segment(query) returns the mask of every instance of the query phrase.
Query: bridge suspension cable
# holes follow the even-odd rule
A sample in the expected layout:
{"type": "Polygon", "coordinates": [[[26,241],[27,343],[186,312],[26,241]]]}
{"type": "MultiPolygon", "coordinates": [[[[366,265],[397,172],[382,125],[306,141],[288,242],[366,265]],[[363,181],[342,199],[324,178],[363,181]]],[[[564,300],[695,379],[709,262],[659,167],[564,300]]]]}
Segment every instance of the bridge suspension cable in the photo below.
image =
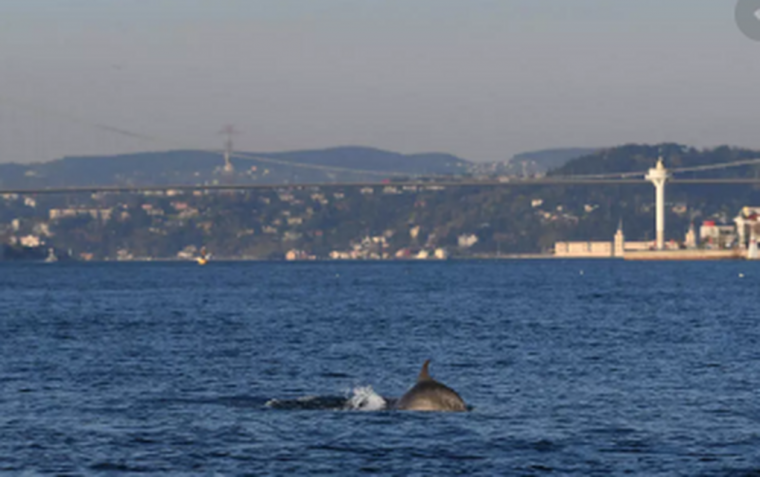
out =
{"type": "MultiPolygon", "coordinates": [[[[0,97],[0,103],[7,104],[51,117],[55,117],[87,127],[130,138],[160,144],[164,146],[182,150],[191,150],[224,156],[223,150],[200,147],[189,147],[181,142],[166,137],[146,134],[104,123],[90,121],[52,108],[35,105],[0,97]]],[[[371,175],[381,177],[419,177],[419,174],[391,171],[383,171],[360,169],[347,167],[312,164],[269,157],[260,154],[230,151],[229,157],[256,161],[284,166],[329,172],[338,172],[371,175]]]]}
{"type": "Polygon", "coordinates": [[[755,159],[752,159],[716,164],[670,169],[670,172],[675,173],[704,171],[711,170],[724,169],[749,165],[760,164],[760,157],[755,159]]]}
{"type": "MultiPolygon", "coordinates": [[[[674,168],[669,168],[668,171],[673,174],[724,169],[739,167],[743,166],[760,164],[760,158],[751,159],[722,163],[697,166],[674,168]]],[[[559,175],[551,177],[570,179],[619,179],[641,177],[643,178],[649,171],[643,171],[641,172],[607,173],[599,174],[573,175],[559,175]]]]}
{"type": "MultiPolygon", "coordinates": [[[[224,151],[219,149],[187,147],[181,142],[166,137],[146,134],[100,122],[95,122],[67,113],[55,109],[0,97],[0,104],[6,104],[38,113],[50,117],[55,117],[87,127],[103,131],[132,139],[156,143],[177,149],[197,151],[224,156],[224,151]]],[[[419,178],[423,175],[408,172],[368,170],[348,167],[306,163],[284,159],[269,157],[261,154],[231,151],[230,157],[289,167],[316,170],[324,172],[336,172],[367,175],[386,178],[391,177],[419,178]]],[[[638,178],[644,178],[648,171],[570,175],[550,176],[554,179],[563,179],[571,181],[602,180],[618,180],[638,178]]],[[[668,169],[673,174],[725,169],[750,165],[760,164],[760,158],[751,159],[715,164],[668,169]]],[[[437,174],[425,174],[425,178],[433,179],[451,177],[446,175],[437,174]]]]}

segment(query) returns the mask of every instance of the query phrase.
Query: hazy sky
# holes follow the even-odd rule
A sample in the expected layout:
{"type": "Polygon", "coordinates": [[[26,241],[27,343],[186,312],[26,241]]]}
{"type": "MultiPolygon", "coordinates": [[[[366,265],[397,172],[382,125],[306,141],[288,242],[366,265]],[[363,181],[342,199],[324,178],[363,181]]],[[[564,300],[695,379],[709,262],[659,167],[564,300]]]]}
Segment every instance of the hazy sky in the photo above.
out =
{"type": "Polygon", "coordinates": [[[55,0],[0,0],[0,162],[30,162],[74,154],[221,146],[220,128],[231,122],[242,132],[236,139],[239,150],[270,151],[362,144],[404,152],[443,151],[474,160],[504,160],[521,151],[564,146],[604,146],[622,143],[674,141],[699,146],[730,144],[760,148],[760,44],[743,37],[734,23],[734,0],[55,0]],[[145,141],[95,128],[99,124],[153,136],[159,141],[145,141]]]}

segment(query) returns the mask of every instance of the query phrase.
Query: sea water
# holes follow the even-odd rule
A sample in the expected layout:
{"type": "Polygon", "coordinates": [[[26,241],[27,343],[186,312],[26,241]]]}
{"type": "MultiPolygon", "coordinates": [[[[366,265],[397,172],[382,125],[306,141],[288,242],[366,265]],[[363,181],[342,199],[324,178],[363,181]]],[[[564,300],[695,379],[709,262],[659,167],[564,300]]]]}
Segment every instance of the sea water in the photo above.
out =
{"type": "Polygon", "coordinates": [[[212,263],[204,267],[191,264],[0,264],[0,472],[65,475],[137,473],[160,474],[262,474],[574,475],[758,475],[760,465],[760,263],[634,263],[610,261],[527,261],[459,262],[374,263],[212,263]],[[394,412],[391,404],[412,385],[425,359],[432,359],[431,375],[458,391],[472,409],[465,414],[394,412]]]}

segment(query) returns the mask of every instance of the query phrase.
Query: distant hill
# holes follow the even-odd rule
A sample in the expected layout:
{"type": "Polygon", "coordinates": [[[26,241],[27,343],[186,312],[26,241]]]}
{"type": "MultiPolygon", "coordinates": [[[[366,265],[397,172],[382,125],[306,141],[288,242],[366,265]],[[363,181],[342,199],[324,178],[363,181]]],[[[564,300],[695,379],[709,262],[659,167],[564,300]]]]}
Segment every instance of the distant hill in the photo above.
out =
{"type": "Polygon", "coordinates": [[[521,153],[516,155],[509,160],[489,163],[475,164],[471,169],[473,174],[488,175],[502,175],[528,177],[544,175],[550,170],[561,166],[571,160],[594,153],[598,149],[586,148],[561,148],[559,149],[550,149],[521,153]]]}
{"type": "Polygon", "coordinates": [[[238,153],[231,161],[235,169],[233,176],[222,172],[223,160],[221,153],[188,150],[184,151],[151,152],[109,156],[69,157],[45,163],[28,165],[12,164],[0,164],[0,188],[112,185],[181,185],[227,183],[257,183],[266,184],[315,183],[378,180],[400,174],[410,176],[450,175],[465,173],[472,163],[454,156],[440,153],[414,154],[409,155],[363,147],[339,147],[330,149],[272,153],[238,153]]]}
{"type": "Polygon", "coordinates": [[[594,153],[598,149],[584,148],[564,148],[562,149],[550,149],[523,153],[515,155],[510,161],[510,165],[512,166],[516,173],[521,173],[524,167],[529,174],[544,173],[548,171],[562,166],[572,160],[594,153]]]}
{"type": "MultiPolygon", "coordinates": [[[[672,143],[655,145],[647,145],[631,144],[598,151],[569,161],[563,165],[550,171],[548,175],[580,175],[637,172],[643,172],[654,166],[658,157],[664,157],[665,165],[670,169],[710,165],[714,165],[751,159],[760,159],[760,151],[724,146],[708,149],[700,149],[672,143]]],[[[746,165],[744,166],[689,173],[688,177],[694,178],[701,177],[720,178],[755,177],[758,171],[758,165],[746,165]]]]}
{"type": "Polygon", "coordinates": [[[431,153],[406,155],[377,149],[361,147],[340,147],[321,150],[311,150],[291,152],[258,154],[258,156],[283,160],[296,163],[362,170],[405,173],[415,175],[458,174],[463,172],[470,163],[453,155],[441,153],[431,153]]]}

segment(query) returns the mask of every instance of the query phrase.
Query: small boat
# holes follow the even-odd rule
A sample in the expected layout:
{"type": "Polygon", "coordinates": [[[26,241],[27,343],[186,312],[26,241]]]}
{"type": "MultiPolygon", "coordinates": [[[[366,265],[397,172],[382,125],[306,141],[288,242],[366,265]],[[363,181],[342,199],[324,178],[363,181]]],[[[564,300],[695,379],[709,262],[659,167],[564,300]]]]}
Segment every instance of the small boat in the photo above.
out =
{"type": "Polygon", "coordinates": [[[210,259],[211,256],[207,251],[205,247],[202,247],[196,260],[199,265],[206,265],[210,259]]]}
{"type": "Polygon", "coordinates": [[[58,261],[58,258],[55,253],[53,248],[49,248],[48,251],[48,255],[45,259],[46,264],[47,263],[54,263],[58,261]]]}

